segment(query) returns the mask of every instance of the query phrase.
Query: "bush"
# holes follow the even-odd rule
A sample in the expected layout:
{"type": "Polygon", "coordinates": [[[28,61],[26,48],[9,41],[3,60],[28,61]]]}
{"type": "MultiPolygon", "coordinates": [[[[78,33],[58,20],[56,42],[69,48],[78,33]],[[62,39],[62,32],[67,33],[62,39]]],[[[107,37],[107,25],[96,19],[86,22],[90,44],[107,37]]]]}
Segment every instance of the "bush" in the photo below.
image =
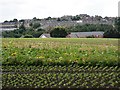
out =
{"type": "Polygon", "coordinates": [[[33,36],[31,35],[27,35],[23,36],[23,38],[33,38],[33,36]]]}
{"type": "Polygon", "coordinates": [[[33,26],[34,29],[36,29],[41,26],[40,23],[34,23],[33,26]]]}
{"type": "Polygon", "coordinates": [[[66,28],[58,27],[56,28],[54,28],[50,33],[51,38],[52,37],[63,38],[67,36],[67,33],[65,29],[66,28]]]}

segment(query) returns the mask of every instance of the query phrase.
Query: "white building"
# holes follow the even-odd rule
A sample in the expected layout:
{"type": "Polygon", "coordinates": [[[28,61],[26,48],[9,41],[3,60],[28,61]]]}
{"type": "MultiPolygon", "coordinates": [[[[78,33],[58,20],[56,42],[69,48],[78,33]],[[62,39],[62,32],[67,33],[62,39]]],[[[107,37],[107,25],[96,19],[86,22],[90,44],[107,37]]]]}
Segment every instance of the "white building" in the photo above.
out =
{"type": "Polygon", "coordinates": [[[42,38],[51,38],[50,35],[51,34],[43,34],[39,37],[42,38]]]}

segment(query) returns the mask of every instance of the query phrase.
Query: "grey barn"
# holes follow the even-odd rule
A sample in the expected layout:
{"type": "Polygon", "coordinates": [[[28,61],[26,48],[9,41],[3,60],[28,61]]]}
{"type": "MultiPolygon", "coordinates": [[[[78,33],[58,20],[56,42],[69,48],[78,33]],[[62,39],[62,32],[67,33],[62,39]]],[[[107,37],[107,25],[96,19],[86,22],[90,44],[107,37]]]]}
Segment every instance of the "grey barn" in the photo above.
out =
{"type": "Polygon", "coordinates": [[[105,32],[99,31],[95,31],[91,32],[72,32],[65,37],[70,38],[84,38],[88,37],[93,36],[97,38],[102,38],[104,33],[105,32]]]}

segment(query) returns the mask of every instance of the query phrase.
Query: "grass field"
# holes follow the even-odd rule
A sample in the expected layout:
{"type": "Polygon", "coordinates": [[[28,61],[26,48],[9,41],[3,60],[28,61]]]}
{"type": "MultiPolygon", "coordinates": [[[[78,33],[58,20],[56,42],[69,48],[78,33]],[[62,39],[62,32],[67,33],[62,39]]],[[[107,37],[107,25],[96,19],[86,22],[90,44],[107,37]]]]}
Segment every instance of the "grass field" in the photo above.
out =
{"type": "Polygon", "coordinates": [[[3,86],[4,88],[9,87],[31,87],[36,88],[51,87],[81,87],[81,88],[85,87],[90,88],[95,87],[116,88],[120,88],[119,86],[120,80],[119,76],[120,74],[120,63],[118,58],[119,58],[120,51],[118,49],[118,39],[112,39],[106,38],[108,39],[98,38],[90,38],[70,39],[62,38],[58,39],[54,38],[46,39],[34,39],[36,38],[29,39],[25,39],[21,38],[17,39],[13,38],[8,38],[10,39],[3,39],[2,42],[2,53],[3,61],[2,59],[3,77],[3,86]]]}

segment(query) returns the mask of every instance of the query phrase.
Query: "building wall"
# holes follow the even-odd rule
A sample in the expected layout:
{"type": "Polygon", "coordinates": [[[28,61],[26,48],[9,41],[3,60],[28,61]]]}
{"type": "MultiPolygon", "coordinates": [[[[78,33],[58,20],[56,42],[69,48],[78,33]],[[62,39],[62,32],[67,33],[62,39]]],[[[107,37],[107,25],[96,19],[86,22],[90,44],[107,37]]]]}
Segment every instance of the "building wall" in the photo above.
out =
{"type": "Polygon", "coordinates": [[[44,35],[41,35],[40,38],[48,38],[44,35]]]}

